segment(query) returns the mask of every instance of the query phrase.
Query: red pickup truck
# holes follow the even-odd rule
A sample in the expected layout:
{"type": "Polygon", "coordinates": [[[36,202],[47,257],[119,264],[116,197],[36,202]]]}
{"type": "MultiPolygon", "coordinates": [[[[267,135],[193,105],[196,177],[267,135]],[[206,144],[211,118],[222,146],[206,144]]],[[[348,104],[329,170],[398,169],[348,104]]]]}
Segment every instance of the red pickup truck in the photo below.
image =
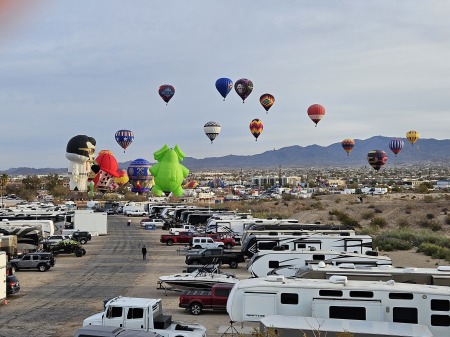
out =
{"type": "Polygon", "coordinates": [[[174,234],[165,234],[161,235],[160,240],[161,243],[166,243],[166,245],[171,246],[175,243],[189,244],[192,237],[198,235],[191,232],[177,232],[174,234]]]}
{"type": "Polygon", "coordinates": [[[223,242],[224,244],[224,248],[229,249],[230,249],[235,246],[237,244],[234,238],[226,235],[218,234],[208,234],[208,237],[212,238],[214,241],[219,242],[223,242]]]}
{"type": "Polygon", "coordinates": [[[234,284],[222,284],[218,283],[212,286],[211,291],[203,290],[187,290],[182,292],[179,299],[179,307],[184,308],[194,315],[200,315],[204,309],[219,310],[226,310],[226,306],[229,294],[234,284]]]}

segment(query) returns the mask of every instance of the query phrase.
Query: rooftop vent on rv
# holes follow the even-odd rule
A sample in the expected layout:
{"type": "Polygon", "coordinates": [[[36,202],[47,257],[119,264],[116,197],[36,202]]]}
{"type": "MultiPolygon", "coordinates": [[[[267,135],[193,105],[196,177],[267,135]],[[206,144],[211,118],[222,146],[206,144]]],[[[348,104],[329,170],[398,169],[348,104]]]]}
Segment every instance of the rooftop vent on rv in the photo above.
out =
{"type": "Polygon", "coordinates": [[[440,271],[449,272],[450,270],[450,266],[438,266],[437,270],[440,271]]]}
{"type": "Polygon", "coordinates": [[[267,276],[266,277],[266,281],[273,282],[284,282],[285,280],[284,275],[269,275],[267,276]]]}
{"type": "Polygon", "coordinates": [[[340,284],[344,284],[344,286],[347,282],[347,276],[339,275],[332,275],[329,279],[331,283],[340,284]]]}
{"type": "Polygon", "coordinates": [[[318,264],[318,268],[325,268],[326,267],[326,263],[324,261],[320,261],[318,264]]]}

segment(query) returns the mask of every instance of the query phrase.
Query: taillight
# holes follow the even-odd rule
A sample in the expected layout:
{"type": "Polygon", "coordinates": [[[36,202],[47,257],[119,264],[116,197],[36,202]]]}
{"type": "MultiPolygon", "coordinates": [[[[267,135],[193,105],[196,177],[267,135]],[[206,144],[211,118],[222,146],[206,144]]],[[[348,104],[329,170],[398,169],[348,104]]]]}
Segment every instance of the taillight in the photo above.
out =
{"type": "Polygon", "coordinates": [[[16,282],[10,282],[9,285],[11,287],[15,286],[16,284],[16,282]]]}

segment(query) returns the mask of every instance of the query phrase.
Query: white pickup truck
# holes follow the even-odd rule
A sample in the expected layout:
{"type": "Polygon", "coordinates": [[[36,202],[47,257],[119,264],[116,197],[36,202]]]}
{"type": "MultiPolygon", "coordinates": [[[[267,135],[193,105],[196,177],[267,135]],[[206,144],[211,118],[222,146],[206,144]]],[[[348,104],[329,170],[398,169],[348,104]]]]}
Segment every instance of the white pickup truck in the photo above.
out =
{"type": "Polygon", "coordinates": [[[185,323],[172,321],[172,316],[168,315],[163,315],[161,299],[137,298],[120,296],[112,299],[106,303],[104,312],[98,313],[83,320],[83,326],[95,325],[112,326],[120,327],[125,329],[136,330],[149,331],[157,333],[164,337],[206,337],[206,329],[203,325],[185,323]]]}

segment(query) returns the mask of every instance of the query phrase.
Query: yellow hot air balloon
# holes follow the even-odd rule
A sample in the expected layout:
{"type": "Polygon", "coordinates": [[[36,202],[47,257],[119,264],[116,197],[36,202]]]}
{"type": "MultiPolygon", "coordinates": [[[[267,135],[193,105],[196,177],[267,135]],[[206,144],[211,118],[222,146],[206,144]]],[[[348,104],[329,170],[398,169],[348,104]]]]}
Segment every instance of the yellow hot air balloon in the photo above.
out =
{"type": "Polygon", "coordinates": [[[419,138],[419,133],[417,131],[411,130],[406,133],[406,137],[409,142],[413,145],[419,138]]]}

